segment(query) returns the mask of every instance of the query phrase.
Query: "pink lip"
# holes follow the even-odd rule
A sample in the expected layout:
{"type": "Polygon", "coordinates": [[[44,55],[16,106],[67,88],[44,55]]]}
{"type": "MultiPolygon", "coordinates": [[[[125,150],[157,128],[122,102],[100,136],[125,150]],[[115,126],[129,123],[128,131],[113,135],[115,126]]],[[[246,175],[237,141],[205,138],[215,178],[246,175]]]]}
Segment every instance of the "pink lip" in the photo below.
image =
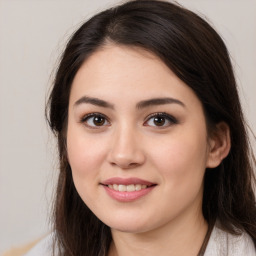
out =
{"type": "Polygon", "coordinates": [[[114,177],[109,179],[108,179],[102,182],[103,185],[107,185],[120,184],[124,185],[137,184],[145,185],[150,186],[155,185],[154,183],[144,180],[135,177],[127,178],[114,177]]]}
{"type": "Polygon", "coordinates": [[[148,187],[144,189],[138,190],[140,191],[127,192],[123,192],[117,191],[108,187],[109,186],[103,186],[109,196],[114,199],[121,202],[128,202],[136,200],[146,195],[156,187],[154,186],[148,187]]]}
{"type": "Polygon", "coordinates": [[[137,178],[134,177],[130,178],[125,178],[113,177],[102,182],[101,185],[102,185],[109,196],[114,199],[121,202],[129,202],[134,201],[148,194],[149,193],[156,187],[154,183],[137,178]],[[147,188],[136,191],[129,192],[125,191],[126,192],[117,191],[108,187],[108,185],[112,185],[115,184],[120,184],[124,185],[137,184],[145,185],[149,186],[147,188]]]}

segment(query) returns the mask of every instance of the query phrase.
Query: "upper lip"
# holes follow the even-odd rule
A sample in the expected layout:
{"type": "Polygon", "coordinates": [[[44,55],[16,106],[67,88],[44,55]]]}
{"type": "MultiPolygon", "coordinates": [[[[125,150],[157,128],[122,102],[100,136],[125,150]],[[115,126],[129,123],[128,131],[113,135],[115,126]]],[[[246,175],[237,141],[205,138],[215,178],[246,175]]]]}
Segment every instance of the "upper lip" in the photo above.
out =
{"type": "Polygon", "coordinates": [[[111,178],[110,178],[101,182],[101,184],[106,185],[120,184],[124,185],[137,184],[150,186],[155,185],[154,183],[144,180],[135,177],[125,178],[117,177],[113,177],[111,178]]]}

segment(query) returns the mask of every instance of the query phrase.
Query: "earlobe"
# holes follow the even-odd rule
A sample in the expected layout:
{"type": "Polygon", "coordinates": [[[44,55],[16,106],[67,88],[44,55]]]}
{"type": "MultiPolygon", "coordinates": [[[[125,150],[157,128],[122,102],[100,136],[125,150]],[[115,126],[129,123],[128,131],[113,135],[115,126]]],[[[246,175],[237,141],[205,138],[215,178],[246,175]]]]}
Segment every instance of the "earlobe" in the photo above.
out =
{"type": "Polygon", "coordinates": [[[216,125],[216,127],[214,131],[211,135],[209,139],[209,150],[207,162],[206,168],[214,168],[218,166],[222,161],[229,153],[231,145],[230,138],[230,130],[228,125],[224,122],[221,122],[216,125]]]}

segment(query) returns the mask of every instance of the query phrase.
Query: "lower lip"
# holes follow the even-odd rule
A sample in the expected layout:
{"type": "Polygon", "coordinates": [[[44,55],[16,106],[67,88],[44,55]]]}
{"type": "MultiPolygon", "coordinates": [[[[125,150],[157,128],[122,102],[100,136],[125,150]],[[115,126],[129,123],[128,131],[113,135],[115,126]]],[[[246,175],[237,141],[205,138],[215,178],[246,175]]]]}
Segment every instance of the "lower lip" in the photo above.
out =
{"type": "Polygon", "coordinates": [[[144,189],[138,190],[140,191],[124,192],[117,191],[113,189],[112,189],[107,186],[103,186],[106,191],[110,197],[118,201],[123,202],[129,202],[134,201],[146,195],[152,191],[155,187],[155,186],[148,187],[144,189]]]}

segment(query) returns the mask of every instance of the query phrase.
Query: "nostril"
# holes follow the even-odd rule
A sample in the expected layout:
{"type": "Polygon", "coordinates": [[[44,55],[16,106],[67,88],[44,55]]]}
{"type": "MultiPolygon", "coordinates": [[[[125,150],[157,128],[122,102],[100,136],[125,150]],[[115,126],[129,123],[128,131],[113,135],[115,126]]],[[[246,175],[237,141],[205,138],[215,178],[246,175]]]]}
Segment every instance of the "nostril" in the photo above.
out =
{"type": "Polygon", "coordinates": [[[139,163],[127,163],[129,164],[121,163],[111,162],[110,164],[113,166],[118,166],[123,169],[128,169],[136,167],[140,165],[139,163]]]}
{"type": "Polygon", "coordinates": [[[138,163],[131,163],[130,162],[129,167],[135,167],[139,165],[138,163]]]}

